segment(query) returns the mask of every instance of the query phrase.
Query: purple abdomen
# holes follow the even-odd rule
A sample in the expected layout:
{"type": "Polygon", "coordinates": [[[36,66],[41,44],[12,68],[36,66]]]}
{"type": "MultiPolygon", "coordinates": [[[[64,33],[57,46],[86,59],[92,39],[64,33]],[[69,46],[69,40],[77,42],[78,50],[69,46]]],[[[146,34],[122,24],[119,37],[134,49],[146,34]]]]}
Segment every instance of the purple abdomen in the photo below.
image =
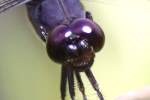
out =
{"type": "MultiPolygon", "coordinates": [[[[42,22],[47,25],[50,27],[48,28],[53,28],[58,25],[62,23],[63,22],[65,17],[63,16],[65,16],[63,11],[57,0],[46,0],[42,2],[41,7],[41,17],[40,17],[42,22]]],[[[72,18],[82,18],[86,15],[85,14],[84,10],[80,2],[80,0],[61,0],[63,1],[66,8],[69,14],[72,18]]]]}

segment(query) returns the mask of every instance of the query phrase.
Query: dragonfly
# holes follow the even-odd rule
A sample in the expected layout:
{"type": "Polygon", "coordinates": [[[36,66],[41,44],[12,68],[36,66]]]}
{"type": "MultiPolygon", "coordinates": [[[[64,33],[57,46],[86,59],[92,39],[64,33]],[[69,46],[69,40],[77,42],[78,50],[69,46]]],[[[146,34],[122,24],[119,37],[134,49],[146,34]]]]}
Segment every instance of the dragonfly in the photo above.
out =
{"type": "Polygon", "coordinates": [[[4,0],[0,2],[0,13],[2,13],[8,10],[17,6],[24,5],[25,3],[27,10],[29,19],[31,22],[37,34],[45,43],[48,56],[51,59],[55,62],[61,64],[61,69],[60,92],[61,96],[60,98],[61,100],[65,100],[66,94],[67,88],[66,90],[67,85],[67,81],[68,83],[69,91],[71,100],[75,100],[75,79],[73,78],[76,78],[78,85],[78,87],[82,95],[83,99],[84,100],[88,100],[87,96],[86,96],[84,83],[81,76],[81,72],[85,73],[85,74],[89,80],[93,88],[96,92],[99,99],[100,100],[104,100],[104,98],[100,90],[98,83],[95,78],[92,71],[91,72],[91,68],[94,62],[95,54],[95,53],[100,51],[101,50],[103,46],[105,41],[105,37],[104,33],[102,29],[93,19],[92,14],[88,11],[86,11],[82,4],[80,0],[4,0]]]}

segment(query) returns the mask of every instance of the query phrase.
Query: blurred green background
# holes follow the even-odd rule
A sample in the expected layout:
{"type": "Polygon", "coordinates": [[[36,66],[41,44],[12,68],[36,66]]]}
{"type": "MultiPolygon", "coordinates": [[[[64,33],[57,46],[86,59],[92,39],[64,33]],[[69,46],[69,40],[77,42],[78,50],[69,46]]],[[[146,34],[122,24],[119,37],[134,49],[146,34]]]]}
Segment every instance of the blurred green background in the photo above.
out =
{"type": "MultiPolygon", "coordinates": [[[[118,96],[129,91],[141,88],[147,86],[149,86],[150,82],[149,74],[150,72],[150,61],[149,63],[150,55],[150,15],[150,0],[83,0],[84,7],[92,12],[95,21],[99,23],[104,31],[105,32],[106,40],[104,47],[100,52],[96,54],[96,58],[92,69],[101,88],[101,90],[106,100],[114,100],[118,96]]],[[[0,100],[60,100],[60,94],[59,90],[60,82],[60,66],[49,59],[47,55],[44,43],[37,37],[35,32],[32,26],[27,17],[26,10],[24,6],[23,6],[8,11],[0,15],[0,100]]],[[[98,100],[95,93],[87,79],[84,74],[82,74],[86,88],[86,93],[90,99],[88,100],[98,100]]],[[[77,91],[77,100],[82,100],[81,94],[77,91]]],[[[70,100],[68,95],[67,98],[70,100]]]]}

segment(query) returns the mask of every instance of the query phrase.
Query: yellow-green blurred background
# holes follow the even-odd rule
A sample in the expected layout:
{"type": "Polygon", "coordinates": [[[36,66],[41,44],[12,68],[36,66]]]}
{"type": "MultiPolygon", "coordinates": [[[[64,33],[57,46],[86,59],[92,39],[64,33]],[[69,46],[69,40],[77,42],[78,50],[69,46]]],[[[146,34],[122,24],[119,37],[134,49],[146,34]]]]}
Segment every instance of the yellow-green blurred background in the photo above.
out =
{"type": "MultiPolygon", "coordinates": [[[[139,89],[149,85],[150,83],[149,72],[150,74],[150,51],[150,10],[150,0],[84,0],[83,3],[86,8],[87,9],[92,12],[95,21],[99,23],[105,32],[106,40],[104,47],[100,52],[96,54],[96,58],[92,70],[101,88],[101,90],[106,100],[114,100],[118,96],[129,91],[139,89]]],[[[24,6],[22,6],[8,11],[0,15],[0,100],[60,100],[59,85],[60,87],[60,66],[49,59],[46,53],[45,45],[42,42],[36,35],[36,34],[26,15],[26,10],[24,6]]],[[[98,100],[95,93],[84,74],[82,74],[83,76],[87,94],[90,99],[88,100],[98,100]]],[[[79,91],[77,89],[77,100],[82,100],[82,98],[79,91]]],[[[70,100],[68,95],[68,100],[70,100]]]]}

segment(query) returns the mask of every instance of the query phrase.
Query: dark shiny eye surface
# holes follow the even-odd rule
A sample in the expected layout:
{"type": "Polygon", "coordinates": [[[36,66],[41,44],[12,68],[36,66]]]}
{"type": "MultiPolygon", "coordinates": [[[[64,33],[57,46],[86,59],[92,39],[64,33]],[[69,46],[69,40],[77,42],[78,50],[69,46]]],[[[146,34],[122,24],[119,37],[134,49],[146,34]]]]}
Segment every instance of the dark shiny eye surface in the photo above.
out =
{"type": "Polygon", "coordinates": [[[99,25],[92,21],[88,19],[78,19],[74,21],[71,25],[72,31],[77,34],[81,36],[82,37],[86,38],[90,43],[93,47],[96,52],[98,51],[103,47],[105,39],[104,33],[100,27],[99,25]]]}
{"type": "Polygon", "coordinates": [[[65,57],[64,46],[65,42],[66,38],[67,38],[72,34],[68,28],[68,27],[64,25],[60,25],[58,26],[50,33],[49,33],[47,41],[47,46],[46,44],[47,52],[49,57],[56,62],[61,63],[64,61],[66,56],[65,57]]]}
{"type": "MultiPolygon", "coordinates": [[[[104,39],[104,34],[100,27],[92,21],[91,20],[80,18],[82,19],[77,19],[72,22],[72,23],[67,26],[68,25],[60,25],[55,28],[52,32],[48,34],[47,45],[47,52],[50,58],[56,62],[61,63],[69,59],[74,59],[76,56],[76,61],[78,56],[81,56],[83,60],[84,60],[83,58],[88,58],[86,57],[85,57],[85,53],[83,52],[87,52],[87,54],[91,55],[91,50],[88,48],[93,48],[94,51],[92,52],[96,52],[100,50],[103,46],[105,38],[104,39]],[[83,56],[84,54],[84,57],[83,56]]],[[[77,61],[84,62],[80,60],[79,60],[77,61]]],[[[93,57],[95,56],[91,56],[89,57],[93,57]]],[[[80,65],[79,63],[78,65],[80,65]]]]}
{"type": "Polygon", "coordinates": [[[65,47],[64,48],[66,49],[65,53],[69,60],[69,57],[73,57],[78,56],[78,49],[77,45],[73,44],[69,44],[65,47]]]}

